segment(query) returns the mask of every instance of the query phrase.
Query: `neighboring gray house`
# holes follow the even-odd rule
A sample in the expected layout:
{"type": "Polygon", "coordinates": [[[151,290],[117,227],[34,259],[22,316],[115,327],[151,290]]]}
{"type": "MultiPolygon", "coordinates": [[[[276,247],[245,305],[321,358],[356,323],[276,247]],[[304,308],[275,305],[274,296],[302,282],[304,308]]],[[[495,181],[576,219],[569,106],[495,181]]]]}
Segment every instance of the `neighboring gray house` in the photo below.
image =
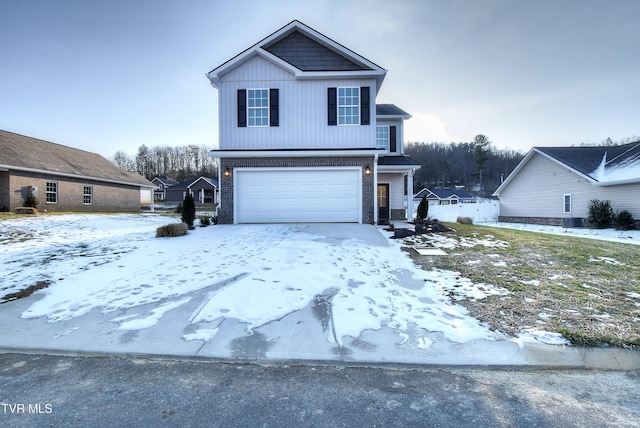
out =
{"type": "Polygon", "coordinates": [[[430,205],[454,205],[460,203],[475,203],[476,199],[473,195],[465,190],[459,189],[429,189],[425,188],[418,192],[414,197],[414,203],[419,203],[423,196],[426,196],[430,205]]]}
{"type": "Polygon", "coordinates": [[[191,178],[175,184],[165,189],[165,202],[170,203],[181,203],[187,194],[188,193],[192,195],[196,203],[203,204],[215,204],[219,203],[219,187],[217,179],[201,176],[199,177],[191,178]]]}
{"type": "Polygon", "coordinates": [[[85,211],[139,212],[142,205],[153,205],[153,184],[140,175],[122,170],[100,155],[50,142],[0,130],[0,210],[11,211],[22,205],[30,188],[38,200],[37,210],[42,211],[85,211]]]}
{"type": "Polygon", "coordinates": [[[293,222],[341,222],[372,223],[387,218],[406,219],[405,188],[413,195],[413,172],[420,167],[403,153],[403,122],[411,116],[392,104],[376,105],[375,100],[386,74],[383,68],[298,21],[294,21],[207,73],[212,86],[218,90],[219,112],[219,149],[210,153],[219,160],[221,201],[218,213],[220,223],[293,222]]]}
{"type": "Polygon", "coordinates": [[[575,226],[581,224],[581,220],[588,216],[588,204],[592,199],[609,200],[615,212],[628,209],[636,220],[640,218],[640,141],[619,146],[595,147],[534,147],[524,158],[493,195],[500,199],[500,221],[506,221],[575,226]]]}
{"type": "Polygon", "coordinates": [[[175,180],[166,176],[156,176],[151,182],[157,186],[154,190],[154,201],[159,202],[164,202],[166,198],[166,188],[167,188],[179,183],[175,180]]]}

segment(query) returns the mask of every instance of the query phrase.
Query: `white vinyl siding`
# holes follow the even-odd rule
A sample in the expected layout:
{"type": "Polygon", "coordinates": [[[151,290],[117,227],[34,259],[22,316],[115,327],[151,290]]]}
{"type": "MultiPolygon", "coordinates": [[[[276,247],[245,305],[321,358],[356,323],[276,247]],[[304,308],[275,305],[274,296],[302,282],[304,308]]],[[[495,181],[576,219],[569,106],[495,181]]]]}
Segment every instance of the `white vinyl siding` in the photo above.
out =
{"type": "MultiPolygon", "coordinates": [[[[327,87],[351,86],[356,87],[368,86],[375,89],[375,79],[362,78],[350,80],[296,80],[295,76],[263,58],[255,57],[220,78],[221,84],[218,92],[220,117],[219,126],[219,148],[224,150],[289,149],[307,149],[374,148],[375,140],[375,126],[327,126],[327,87]],[[257,81],[261,88],[279,89],[279,126],[260,128],[238,128],[236,115],[237,105],[237,90],[255,87],[257,81]]],[[[373,105],[374,93],[372,89],[371,104],[373,105]]]]}
{"type": "Polygon", "coordinates": [[[564,195],[571,195],[571,217],[588,217],[588,204],[591,199],[610,200],[614,211],[629,210],[635,218],[640,218],[640,183],[610,186],[598,186],[593,184],[585,178],[573,172],[561,165],[539,154],[535,154],[503,190],[500,195],[500,216],[566,218],[564,199],[564,195]]]}
{"type": "Polygon", "coordinates": [[[234,170],[234,218],[236,223],[342,222],[361,222],[361,196],[361,168],[352,168],[330,167],[326,168],[238,168],[234,170]]]}

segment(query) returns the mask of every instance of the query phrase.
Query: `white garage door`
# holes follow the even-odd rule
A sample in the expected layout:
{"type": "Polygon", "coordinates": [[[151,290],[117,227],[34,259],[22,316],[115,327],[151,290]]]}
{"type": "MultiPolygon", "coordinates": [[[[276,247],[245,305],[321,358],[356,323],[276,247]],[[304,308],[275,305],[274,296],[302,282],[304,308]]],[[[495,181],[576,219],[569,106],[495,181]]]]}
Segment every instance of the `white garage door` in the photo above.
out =
{"type": "Polygon", "coordinates": [[[300,169],[290,168],[288,169],[235,169],[234,174],[234,217],[236,223],[275,223],[298,222],[361,222],[361,180],[359,168],[332,168],[300,169]]]}

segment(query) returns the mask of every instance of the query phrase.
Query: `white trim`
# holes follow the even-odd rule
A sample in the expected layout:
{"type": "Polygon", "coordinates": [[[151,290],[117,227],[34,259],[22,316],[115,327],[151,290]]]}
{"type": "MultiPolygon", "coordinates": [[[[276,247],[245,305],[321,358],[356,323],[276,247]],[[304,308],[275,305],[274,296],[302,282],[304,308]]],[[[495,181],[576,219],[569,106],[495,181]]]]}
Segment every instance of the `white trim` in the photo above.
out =
{"type": "Polygon", "coordinates": [[[376,155],[382,151],[373,148],[369,149],[336,150],[332,149],[304,150],[210,150],[209,155],[218,158],[252,158],[275,157],[364,157],[376,155]]]}
{"type": "MultiPolygon", "coordinates": [[[[357,206],[358,211],[357,215],[359,224],[362,224],[362,202],[363,198],[362,189],[362,182],[363,168],[360,166],[343,166],[329,167],[322,166],[318,167],[237,167],[233,168],[233,223],[238,224],[239,215],[238,210],[238,201],[239,199],[237,178],[239,173],[246,172],[278,171],[279,172],[302,171],[353,171],[358,172],[358,198],[359,202],[357,206]]],[[[268,190],[265,184],[265,191],[269,191],[268,190]]]]}

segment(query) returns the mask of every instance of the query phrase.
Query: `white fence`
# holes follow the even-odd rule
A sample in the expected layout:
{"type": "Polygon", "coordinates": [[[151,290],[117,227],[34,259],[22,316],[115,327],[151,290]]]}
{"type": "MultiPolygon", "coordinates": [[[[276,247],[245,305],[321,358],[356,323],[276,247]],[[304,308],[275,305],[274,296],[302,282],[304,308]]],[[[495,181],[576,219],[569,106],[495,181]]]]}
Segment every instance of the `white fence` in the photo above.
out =
{"type": "MultiPolygon", "coordinates": [[[[450,205],[429,205],[428,217],[434,219],[444,222],[456,222],[458,217],[470,217],[474,223],[493,222],[497,221],[500,213],[499,201],[495,200],[483,200],[482,202],[472,203],[462,203],[450,205]]],[[[412,218],[416,218],[416,212],[419,201],[414,203],[414,212],[412,218]]]]}

